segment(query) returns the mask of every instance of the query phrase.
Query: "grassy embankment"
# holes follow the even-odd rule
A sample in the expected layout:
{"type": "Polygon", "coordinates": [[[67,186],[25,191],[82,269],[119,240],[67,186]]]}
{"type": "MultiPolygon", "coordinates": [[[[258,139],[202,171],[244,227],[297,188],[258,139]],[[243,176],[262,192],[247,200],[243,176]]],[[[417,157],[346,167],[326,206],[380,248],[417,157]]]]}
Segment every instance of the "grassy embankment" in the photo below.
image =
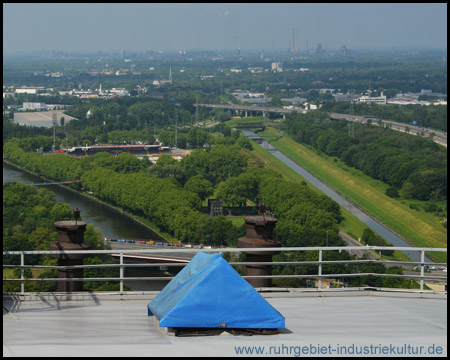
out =
{"type": "MultiPolygon", "coordinates": [[[[447,231],[435,216],[426,212],[413,210],[405,200],[393,199],[383,194],[388,186],[380,181],[372,179],[360,171],[349,167],[339,160],[335,162],[333,158],[323,154],[319,155],[304,145],[298,143],[288,136],[271,142],[274,146],[324,182],[328,184],[341,194],[362,208],[409,242],[413,245],[419,247],[434,247],[447,248],[447,231]]],[[[446,253],[438,252],[427,253],[439,262],[447,262],[446,253]]],[[[346,222],[342,224],[344,228],[348,225],[353,226],[355,222],[346,216],[346,222]]],[[[279,134],[277,129],[266,129],[265,134],[279,134]]],[[[362,232],[355,233],[351,231],[354,236],[362,232]]]]}
{"type": "MultiPolygon", "coordinates": [[[[290,168],[254,142],[251,140],[254,150],[247,155],[254,161],[264,164],[264,168],[272,169],[280,173],[286,180],[298,183],[304,181],[310,185],[310,189],[318,193],[322,193],[322,192],[290,168]]],[[[341,231],[345,233],[356,240],[361,237],[364,230],[367,226],[343,207],[341,207],[343,221],[339,224],[341,231]]],[[[408,260],[407,256],[396,250],[393,257],[386,257],[387,259],[406,261],[408,260]]],[[[244,216],[242,219],[236,218],[232,219],[235,225],[239,225],[244,223],[244,216]]]]}
{"type": "MultiPolygon", "coordinates": [[[[246,152],[246,156],[249,157],[250,161],[264,166],[265,168],[272,169],[278,172],[287,180],[298,183],[303,181],[307,182],[312,190],[318,193],[322,192],[289,167],[276,158],[269,152],[265,150],[254,141],[250,140],[253,146],[253,151],[249,152],[246,152]]],[[[341,207],[342,214],[344,219],[340,225],[341,230],[350,236],[356,239],[361,238],[364,229],[368,227],[348,211],[345,208],[341,207]]],[[[238,123],[247,123],[264,122],[264,117],[253,117],[249,118],[233,119],[227,122],[227,125],[232,126],[236,125],[238,123]]],[[[233,224],[238,225],[243,224],[245,216],[232,218],[233,224]]],[[[401,252],[398,257],[406,259],[401,252]]]]}

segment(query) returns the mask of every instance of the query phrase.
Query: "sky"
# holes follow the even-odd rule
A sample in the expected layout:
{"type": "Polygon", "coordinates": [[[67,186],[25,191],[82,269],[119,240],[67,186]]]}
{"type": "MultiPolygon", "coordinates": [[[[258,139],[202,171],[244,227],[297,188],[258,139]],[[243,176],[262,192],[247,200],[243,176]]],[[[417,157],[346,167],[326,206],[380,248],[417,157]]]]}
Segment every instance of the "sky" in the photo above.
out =
{"type": "Polygon", "coordinates": [[[298,50],[316,48],[319,42],[324,49],[338,49],[344,44],[350,49],[447,49],[447,4],[389,3],[308,4],[298,3],[195,3],[154,3],[148,4],[100,3],[45,3],[3,3],[3,53],[49,50],[60,50],[69,52],[132,51],[160,50],[164,51],[193,50],[235,50],[239,46],[241,50],[287,50],[292,42],[293,28],[298,29],[298,50]]]}

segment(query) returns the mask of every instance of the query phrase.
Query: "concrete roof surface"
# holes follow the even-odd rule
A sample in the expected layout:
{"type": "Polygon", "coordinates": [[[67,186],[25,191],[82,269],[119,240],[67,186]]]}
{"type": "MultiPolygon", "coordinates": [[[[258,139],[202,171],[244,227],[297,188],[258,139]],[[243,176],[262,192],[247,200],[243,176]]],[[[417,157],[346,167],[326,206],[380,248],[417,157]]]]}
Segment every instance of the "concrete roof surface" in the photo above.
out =
{"type": "Polygon", "coordinates": [[[352,293],[304,293],[298,292],[261,294],[286,318],[286,329],[275,335],[237,336],[225,332],[218,336],[180,337],[168,335],[165,328],[160,328],[154,317],[147,317],[147,304],[154,296],[145,296],[123,300],[98,296],[93,296],[84,300],[69,300],[63,301],[49,297],[21,302],[10,298],[4,298],[3,321],[3,357],[22,356],[95,357],[99,356],[130,357],[190,356],[195,357],[228,356],[373,356],[447,356],[447,294],[419,294],[361,291],[352,293]]]}

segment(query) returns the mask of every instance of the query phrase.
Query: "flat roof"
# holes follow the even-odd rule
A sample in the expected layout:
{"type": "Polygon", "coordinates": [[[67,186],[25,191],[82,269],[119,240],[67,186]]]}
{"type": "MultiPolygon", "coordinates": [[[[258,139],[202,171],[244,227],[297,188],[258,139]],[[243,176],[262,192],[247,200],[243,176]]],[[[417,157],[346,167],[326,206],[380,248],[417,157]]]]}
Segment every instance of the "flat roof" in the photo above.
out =
{"type": "Polygon", "coordinates": [[[22,112],[18,112],[14,113],[14,122],[15,122],[21,125],[36,126],[53,127],[53,122],[52,114],[56,113],[57,124],[60,125],[60,121],[61,117],[64,117],[66,123],[73,120],[77,120],[77,119],[68,115],[64,113],[64,110],[52,110],[50,111],[44,111],[22,112]]]}
{"type": "Polygon", "coordinates": [[[16,298],[3,298],[3,356],[75,356],[79,357],[104,356],[145,356],[149,357],[172,356],[193,356],[197,357],[226,356],[249,356],[251,351],[257,356],[359,355],[354,351],[362,351],[362,356],[430,355],[447,356],[447,294],[420,294],[370,291],[309,293],[293,291],[289,292],[261,293],[286,319],[286,329],[275,335],[238,336],[225,332],[218,336],[178,337],[169,335],[158,325],[153,316],[147,317],[147,304],[157,293],[125,296],[126,300],[93,293],[82,300],[61,300],[51,295],[35,300],[20,301],[16,298]]]}

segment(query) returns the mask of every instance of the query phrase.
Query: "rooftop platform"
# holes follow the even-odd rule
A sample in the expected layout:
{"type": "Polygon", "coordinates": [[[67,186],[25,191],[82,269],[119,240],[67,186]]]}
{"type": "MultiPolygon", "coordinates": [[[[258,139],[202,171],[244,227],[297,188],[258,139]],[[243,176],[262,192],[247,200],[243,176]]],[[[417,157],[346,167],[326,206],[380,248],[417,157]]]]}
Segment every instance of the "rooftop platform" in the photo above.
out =
{"type": "Polygon", "coordinates": [[[72,356],[83,357],[112,356],[117,357],[144,356],[148,357],[175,356],[209,357],[214,356],[346,356],[421,356],[447,356],[447,294],[421,294],[373,291],[313,292],[290,291],[286,292],[266,292],[260,293],[286,318],[286,329],[276,335],[237,336],[225,332],[218,336],[186,337],[169,336],[155,321],[155,317],[147,317],[147,303],[157,295],[157,291],[132,295],[119,296],[96,293],[81,296],[73,295],[69,300],[50,295],[43,297],[37,296],[23,302],[14,297],[3,298],[3,357],[20,356],[32,357],[37,356],[72,356]]]}

